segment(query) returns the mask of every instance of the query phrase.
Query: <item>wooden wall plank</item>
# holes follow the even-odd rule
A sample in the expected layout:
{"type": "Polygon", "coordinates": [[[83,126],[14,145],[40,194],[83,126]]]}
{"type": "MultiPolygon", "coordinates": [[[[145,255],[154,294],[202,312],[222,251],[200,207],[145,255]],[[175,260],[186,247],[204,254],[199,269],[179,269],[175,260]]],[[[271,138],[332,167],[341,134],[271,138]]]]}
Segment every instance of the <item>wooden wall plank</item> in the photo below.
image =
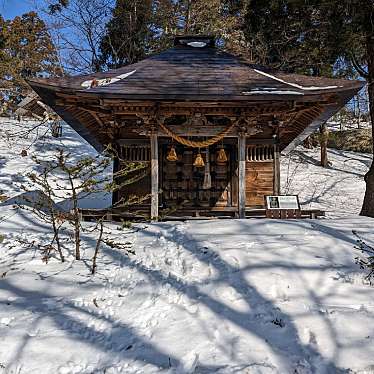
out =
{"type": "Polygon", "coordinates": [[[273,194],[273,190],[274,168],[273,160],[269,161],[260,161],[254,162],[246,161],[246,206],[252,208],[259,208],[264,207],[264,196],[273,194]]]}

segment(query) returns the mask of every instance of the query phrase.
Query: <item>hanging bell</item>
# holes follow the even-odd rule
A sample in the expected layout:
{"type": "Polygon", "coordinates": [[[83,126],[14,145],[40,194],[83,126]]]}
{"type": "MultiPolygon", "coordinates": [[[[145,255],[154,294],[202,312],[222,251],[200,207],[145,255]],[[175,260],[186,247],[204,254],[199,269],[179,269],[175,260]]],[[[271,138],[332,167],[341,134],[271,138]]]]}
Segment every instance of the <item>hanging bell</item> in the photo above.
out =
{"type": "Polygon", "coordinates": [[[198,153],[194,162],[193,165],[194,166],[199,168],[200,167],[204,167],[205,165],[205,164],[202,157],[200,153],[198,153]]]}
{"type": "Polygon", "coordinates": [[[171,162],[174,162],[178,160],[178,155],[177,157],[176,151],[174,147],[175,146],[172,146],[169,151],[167,155],[166,159],[171,162]]]}
{"type": "Polygon", "coordinates": [[[225,148],[220,148],[218,153],[216,161],[219,163],[226,163],[228,161],[226,153],[224,149],[225,148]]]}

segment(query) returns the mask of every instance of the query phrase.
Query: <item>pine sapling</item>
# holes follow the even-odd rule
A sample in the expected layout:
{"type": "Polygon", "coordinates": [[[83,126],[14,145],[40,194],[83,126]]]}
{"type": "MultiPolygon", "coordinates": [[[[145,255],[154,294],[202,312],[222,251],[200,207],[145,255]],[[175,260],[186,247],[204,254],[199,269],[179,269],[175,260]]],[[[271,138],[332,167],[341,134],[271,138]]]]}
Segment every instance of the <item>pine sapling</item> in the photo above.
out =
{"type": "Polygon", "coordinates": [[[70,211],[70,218],[69,220],[73,227],[75,248],[75,258],[80,261],[81,257],[81,253],[80,249],[81,239],[81,223],[82,217],[79,208],[79,200],[99,192],[103,192],[105,188],[106,177],[103,177],[104,172],[111,162],[110,158],[88,157],[82,158],[77,161],[73,160],[70,153],[67,153],[60,149],[56,157],[58,167],[68,182],[68,185],[64,187],[60,186],[67,196],[68,200],[71,201],[72,207],[70,211]]]}
{"type": "Polygon", "coordinates": [[[50,180],[56,165],[48,162],[43,162],[35,157],[33,157],[34,161],[42,168],[41,174],[32,173],[28,173],[27,176],[34,187],[35,185],[39,187],[42,193],[38,195],[36,199],[30,196],[35,195],[35,190],[31,191],[29,187],[23,185],[22,189],[27,193],[23,196],[23,200],[28,204],[19,203],[19,207],[30,211],[40,219],[51,226],[53,230],[53,236],[52,240],[48,245],[44,246],[44,260],[48,262],[51,252],[55,249],[54,245],[56,242],[56,248],[62,263],[66,260],[63,254],[60,238],[60,229],[66,220],[66,216],[55,204],[54,199],[56,196],[55,192],[50,183],[50,180]]]}

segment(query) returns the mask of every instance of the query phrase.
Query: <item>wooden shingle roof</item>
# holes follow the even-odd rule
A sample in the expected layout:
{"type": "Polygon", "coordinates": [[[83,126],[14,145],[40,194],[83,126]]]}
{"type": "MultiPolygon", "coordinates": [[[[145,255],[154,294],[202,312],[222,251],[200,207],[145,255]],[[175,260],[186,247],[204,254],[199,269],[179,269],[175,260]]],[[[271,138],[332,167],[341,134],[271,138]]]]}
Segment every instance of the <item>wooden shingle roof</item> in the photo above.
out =
{"type": "Polygon", "coordinates": [[[362,82],[280,73],[262,67],[245,63],[238,58],[221,50],[207,46],[202,48],[185,45],[177,45],[175,47],[131,65],[105,72],[71,77],[44,79],[37,79],[30,82],[32,86],[38,85],[49,86],[52,90],[57,89],[79,91],[83,94],[107,97],[119,97],[129,100],[134,99],[157,100],[226,100],[259,100],[270,99],[280,100],[291,97],[306,95],[318,95],[328,92],[338,92],[362,87],[362,82]],[[95,79],[99,80],[114,79],[127,74],[131,74],[126,77],[105,85],[93,88],[81,87],[86,82],[95,79]]]}
{"type": "Polygon", "coordinates": [[[290,101],[291,102],[313,102],[328,94],[336,95],[335,105],[328,107],[315,119],[288,140],[284,148],[303,133],[309,125],[315,126],[324,121],[338,110],[363,86],[363,82],[339,79],[319,78],[278,72],[259,66],[248,64],[237,57],[215,48],[211,39],[204,37],[181,37],[176,39],[176,45],[172,48],[134,64],[117,69],[99,73],[70,77],[43,79],[35,79],[29,82],[32,87],[45,102],[77,129],[86,126],[79,119],[73,120],[74,115],[69,108],[60,106],[55,102],[59,94],[73,95],[78,98],[116,99],[124,101],[179,102],[230,102],[245,103],[290,101]],[[203,41],[206,45],[202,46],[203,41]]]}

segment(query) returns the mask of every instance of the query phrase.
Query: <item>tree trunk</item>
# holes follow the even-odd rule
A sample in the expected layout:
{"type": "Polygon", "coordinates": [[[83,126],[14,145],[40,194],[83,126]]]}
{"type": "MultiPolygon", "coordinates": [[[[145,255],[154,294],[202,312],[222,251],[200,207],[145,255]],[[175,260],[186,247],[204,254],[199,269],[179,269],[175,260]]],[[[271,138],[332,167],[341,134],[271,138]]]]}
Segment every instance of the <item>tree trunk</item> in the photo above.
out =
{"type": "MultiPolygon", "coordinates": [[[[78,261],[79,260],[81,259],[80,252],[80,222],[79,218],[77,218],[75,218],[74,224],[74,228],[75,246],[75,257],[78,261]]],[[[74,214],[77,217],[79,216],[79,213],[77,209],[74,214]]]]}
{"type": "MultiPolygon", "coordinates": [[[[370,117],[372,129],[372,135],[374,140],[374,42],[373,37],[369,36],[368,35],[367,42],[368,68],[368,77],[367,81],[368,85],[368,91],[369,103],[370,117]]],[[[374,163],[373,161],[369,170],[366,174],[364,178],[366,185],[366,189],[362,209],[360,214],[365,216],[374,217],[374,163]]],[[[373,156],[374,154],[374,144],[373,146],[373,156]]]]}
{"type": "MultiPolygon", "coordinates": [[[[364,178],[366,185],[366,189],[362,209],[360,214],[365,216],[374,217],[374,161],[372,163],[369,170],[366,174],[364,178]]],[[[372,128],[372,135],[374,140],[374,78],[369,82],[368,92],[369,100],[370,116],[372,128]]],[[[374,148],[373,153],[374,155],[374,148]]]]}
{"type": "Polygon", "coordinates": [[[80,251],[80,215],[78,207],[78,197],[75,188],[73,180],[71,174],[69,174],[69,180],[71,187],[72,192],[73,210],[72,208],[73,214],[73,219],[72,219],[74,227],[75,252],[75,256],[76,260],[81,260],[80,251]]]}
{"type": "Polygon", "coordinates": [[[328,165],[327,147],[328,137],[328,131],[325,123],[320,126],[320,138],[321,158],[321,166],[323,167],[327,167],[328,165]]]}
{"type": "Polygon", "coordinates": [[[99,232],[99,236],[97,240],[95,250],[92,261],[92,266],[91,273],[94,274],[95,274],[97,266],[97,258],[102,240],[104,226],[103,225],[103,218],[102,218],[99,223],[99,228],[100,226],[99,232]]]}
{"type": "Polygon", "coordinates": [[[59,228],[57,224],[56,223],[56,217],[54,212],[52,212],[51,215],[53,231],[54,231],[54,240],[56,240],[57,249],[62,263],[63,262],[65,261],[64,255],[63,255],[60,241],[59,236],[59,228]]]}
{"type": "Polygon", "coordinates": [[[184,33],[187,34],[188,34],[190,30],[191,14],[191,0],[188,0],[187,3],[186,7],[185,20],[184,33]]]}

